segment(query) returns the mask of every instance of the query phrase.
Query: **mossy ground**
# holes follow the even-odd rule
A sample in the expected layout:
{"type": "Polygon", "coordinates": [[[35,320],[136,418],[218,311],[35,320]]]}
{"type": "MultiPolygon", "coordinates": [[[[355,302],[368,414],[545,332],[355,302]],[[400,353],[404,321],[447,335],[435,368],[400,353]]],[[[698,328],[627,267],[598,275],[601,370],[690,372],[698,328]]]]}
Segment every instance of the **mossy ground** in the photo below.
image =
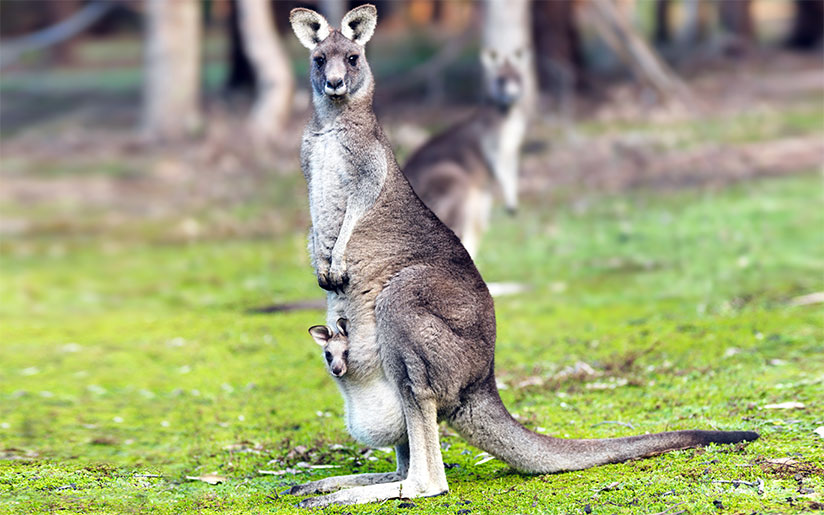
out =
{"type": "MultiPolygon", "coordinates": [[[[530,291],[497,300],[497,370],[505,403],[527,426],[561,437],[609,437],[685,428],[750,429],[762,433],[756,443],[675,452],[644,460],[557,475],[521,476],[495,460],[476,465],[481,458],[448,428],[443,428],[444,458],[451,490],[443,497],[328,509],[329,513],[710,513],[793,512],[816,509],[824,503],[824,438],[812,432],[824,423],[824,332],[820,305],[794,306],[790,300],[824,288],[824,214],[821,210],[821,177],[812,173],[792,178],[760,180],[719,191],[641,192],[618,196],[596,195],[547,208],[534,198],[515,219],[497,213],[478,265],[487,280],[530,283],[530,291]],[[558,373],[579,361],[590,365],[597,375],[558,373]],[[806,407],[787,410],[764,409],[769,403],[800,402],[806,407]],[[781,458],[795,460],[785,466],[768,461],[781,458]]],[[[4,238],[0,291],[0,512],[297,512],[296,499],[277,495],[289,485],[332,474],[392,470],[392,455],[379,450],[370,454],[349,438],[341,421],[342,403],[305,328],[323,321],[319,311],[253,316],[246,309],[275,302],[320,296],[306,258],[303,228],[284,238],[144,243],[139,238],[62,234],[4,238]],[[214,472],[227,479],[217,486],[185,478],[214,472]],[[333,469],[299,468],[297,462],[338,466],[333,469]],[[299,470],[274,477],[258,470],[299,470]]]]}

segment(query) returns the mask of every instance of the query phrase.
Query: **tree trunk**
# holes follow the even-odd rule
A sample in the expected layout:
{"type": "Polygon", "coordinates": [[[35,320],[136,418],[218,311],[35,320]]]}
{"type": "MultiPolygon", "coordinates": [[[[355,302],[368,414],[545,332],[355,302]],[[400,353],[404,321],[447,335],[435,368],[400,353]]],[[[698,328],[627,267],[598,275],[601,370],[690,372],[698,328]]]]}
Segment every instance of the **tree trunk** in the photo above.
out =
{"type": "Polygon", "coordinates": [[[634,29],[619,11],[611,0],[592,0],[593,14],[592,20],[599,34],[633,72],[637,79],[643,82],[656,91],[663,99],[672,100],[687,100],[689,94],[686,86],[657,55],[634,29]]]}
{"type": "Polygon", "coordinates": [[[814,49],[821,41],[824,36],[824,0],[796,0],[795,5],[795,16],[793,26],[789,37],[787,41],[787,46],[801,50],[807,50],[814,49]]]}
{"type": "Polygon", "coordinates": [[[229,36],[229,50],[228,54],[229,62],[229,70],[225,86],[226,91],[230,92],[239,91],[250,92],[255,90],[255,76],[254,71],[247,55],[244,49],[241,32],[238,0],[230,0],[229,5],[229,15],[227,20],[229,36]]]}
{"type": "Polygon", "coordinates": [[[580,38],[575,18],[575,1],[539,1],[533,3],[532,9],[533,19],[533,36],[535,44],[535,62],[541,91],[550,91],[559,87],[571,89],[573,87],[579,88],[585,86],[584,63],[580,38]]]}
{"type": "MultiPolygon", "coordinates": [[[[46,5],[50,14],[51,21],[50,25],[58,23],[68,18],[81,8],[77,0],[62,0],[60,1],[52,2],[46,5]]],[[[73,62],[74,58],[74,49],[79,38],[74,36],[54,45],[51,50],[51,58],[54,63],[64,66],[73,62]]]]}
{"type": "Polygon", "coordinates": [[[704,40],[707,36],[708,19],[706,0],[683,0],[684,16],[685,20],[682,29],[679,34],[679,45],[683,50],[688,51],[694,50],[693,46],[704,40]]]}
{"type": "Polygon", "coordinates": [[[751,13],[751,0],[720,0],[718,5],[720,22],[722,27],[730,33],[734,35],[741,44],[751,44],[754,40],[754,26],[751,13]]]}
{"type": "Polygon", "coordinates": [[[671,0],[657,0],[655,4],[654,11],[655,20],[653,40],[656,45],[666,45],[670,44],[672,39],[670,19],[671,7],[671,0]]]}
{"type": "Polygon", "coordinates": [[[149,0],[146,5],[147,30],[145,48],[145,77],[143,107],[143,127],[146,135],[151,139],[168,141],[178,139],[192,133],[200,125],[199,98],[200,74],[200,2],[185,1],[149,0]]]}
{"type": "Polygon", "coordinates": [[[523,105],[527,113],[534,113],[537,102],[537,82],[531,38],[531,20],[529,4],[528,0],[488,0],[483,4],[486,8],[483,19],[483,30],[482,43],[484,47],[495,50],[502,55],[515,55],[519,49],[525,57],[518,61],[518,71],[523,79],[524,87],[523,105]]]}
{"type": "Polygon", "coordinates": [[[264,146],[275,142],[289,116],[294,85],[291,64],[278,38],[270,5],[268,0],[239,0],[240,23],[244,48],[255,70],[256,80],[257,98],[250,114],[249,122],[255,144],[259,146],[264,146]]]}

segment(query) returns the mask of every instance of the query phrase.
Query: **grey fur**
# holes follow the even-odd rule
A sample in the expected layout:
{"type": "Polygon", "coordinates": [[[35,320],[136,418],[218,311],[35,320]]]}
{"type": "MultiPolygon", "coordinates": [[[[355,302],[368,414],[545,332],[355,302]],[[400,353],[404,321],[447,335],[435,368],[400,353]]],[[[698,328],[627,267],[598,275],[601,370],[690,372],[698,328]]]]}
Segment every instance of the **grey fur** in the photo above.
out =
{"type": "MultiPolygon", "coordinates": [[[[486,285],[457,237],[420,201],[401,172],[371,108],[372,81],[370,77],[351,77],[347,94],[338,96],[313,86],[315,114],[306,131],[301,159],[310,189],[315,259],[320,284],[328,289],[327,319],[330,325],[340,318],[348,319],[349,359],[347,374],[338,381],[346,406],[348,431],[358,440],[372,446],[393,446],[399,451],[397,472],[376,475],[330,478],[292,488],[290,494],[325,492],[342,487],[352,488],[301,501],[301,506],[362,503],[394,498],[438,495],[448,490],[439,443],[438,420],[447,420],[463,437],[524,473],[542,473],[578,469],[712,442],[725,443],[756,439],[756,432],[681,431],[607,440],[566,440],[547,437],[527,430],[510,416],[497,393],[494,372],[495,317],[493,302],[486,285]],[[337,145],[345,159],[329,163],[316,138],[324,134],[324,145],[337,145]]],[[[354,44],[335,30],[312,51],[336,55],[351,51],[354,44]]],[[[368,66],[360,48],[363,69],[368,74],[368,66]]]]}

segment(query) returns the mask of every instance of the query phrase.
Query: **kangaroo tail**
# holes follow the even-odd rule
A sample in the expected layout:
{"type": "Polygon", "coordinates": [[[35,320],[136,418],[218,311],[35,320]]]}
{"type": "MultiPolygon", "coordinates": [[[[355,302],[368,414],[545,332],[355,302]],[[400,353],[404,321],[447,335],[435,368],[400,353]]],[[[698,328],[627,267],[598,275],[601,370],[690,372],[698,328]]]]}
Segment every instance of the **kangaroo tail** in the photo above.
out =
{"type": "Polygon", "coordinates": [[[756,440],[759,436],[756,432],[744,431],[720,431],[686,430],[608,439],[561,439],[538,434],[526,428],[513,418],[502,403],[495,384],[494,376],[490,376],[480,387],[466,396],[463,404],[448,417],[450,424],[470,443],[490,453],[521,472],[530,473],[549,473],[583,469],[595,466],[655,455],[663,452],[717,443],[722,444],[756,440]]]}

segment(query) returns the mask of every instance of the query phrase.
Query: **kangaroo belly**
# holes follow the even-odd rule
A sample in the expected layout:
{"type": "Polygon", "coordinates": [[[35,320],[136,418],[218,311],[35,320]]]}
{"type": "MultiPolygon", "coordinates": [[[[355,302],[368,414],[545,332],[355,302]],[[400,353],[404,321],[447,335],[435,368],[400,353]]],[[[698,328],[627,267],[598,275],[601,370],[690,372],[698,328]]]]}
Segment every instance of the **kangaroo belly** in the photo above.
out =
{"type": "Polygon", "coordinates": [[[407,440],[406,427],[400,400],[395,390],[381,373],[380,378],[357,385],[340,385],[345,401],[345,417],[347,429],[353,438],[366,445],[373,447],[380,447],[393,446],[407,440]]]}

